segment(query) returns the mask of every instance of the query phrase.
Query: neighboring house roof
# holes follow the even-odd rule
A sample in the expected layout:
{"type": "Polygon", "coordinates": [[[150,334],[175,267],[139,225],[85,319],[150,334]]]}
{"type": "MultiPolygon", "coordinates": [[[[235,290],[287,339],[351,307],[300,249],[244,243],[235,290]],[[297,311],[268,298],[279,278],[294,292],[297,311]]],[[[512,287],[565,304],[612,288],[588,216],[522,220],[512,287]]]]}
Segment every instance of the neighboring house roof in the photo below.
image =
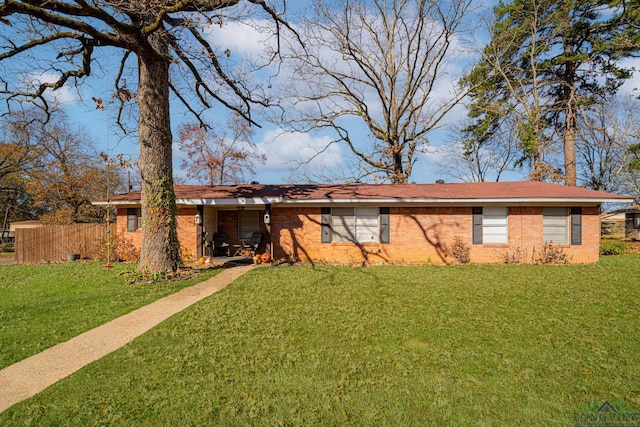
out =
{"type": "MultiPolygon", "coordinates": [[[[597,204],[606,202],[629,203],[634,201],[632,197],[575,187],[532,181],[515,182],[444,183],[428,184],[347,184],[262,185],[258,184],[229,186],[179,185],[174,186],[177,203],[181,205],[257,205],[287,203],[349,203],[358,202],[381,203],[459,204],[482,203],[568,203],[597,204]]],[[[114,205],[139,204],[141,199],[140,191],[112,196],[110,203],[114,205]]],[[[107,201],[101,201],[94,204],[106,205],[107,201]]]]}
{"type": "Polygon", "coordinates": [[[622,215],[623,218],[625,213],[626,214],[628,213],[633,214],[640,214],[640,205],[635,205],[633,206],[628,206],[624,208],[615,210],[616,211],[607,212],[607,214],[612,215],[622,215]]]}
{"type": "Polygon", "coordinates": [[[625,220],[625,212],[620,212],[614,211],[612,212],[601,212],[600,217],[601,221],[606,222],[624,222],[625,220]]]}

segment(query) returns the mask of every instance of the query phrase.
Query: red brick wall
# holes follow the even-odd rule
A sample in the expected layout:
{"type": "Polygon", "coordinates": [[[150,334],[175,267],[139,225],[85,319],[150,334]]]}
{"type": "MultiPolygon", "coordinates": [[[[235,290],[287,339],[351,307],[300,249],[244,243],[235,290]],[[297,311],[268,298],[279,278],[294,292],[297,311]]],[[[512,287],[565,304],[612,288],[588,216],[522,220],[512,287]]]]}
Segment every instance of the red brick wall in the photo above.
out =
{"type": "MultiPolygon", "coordinates": [[[[273,254],[276,259],[285,257],[316,262],[359,264],[364,263],[414,263],[423,264],[444,262],[447,249],[457,235],[470,247],[471,263],[502,263],[507,255],[514,257],[519,253],[519,261],[525,263],[532,262],[534,255],[542,250],[542,207],[510,207],[508,221],[509,244],[472,245],[472,211],[470,207],[390,207],[390,244],[370,243],[359,244],[347,243],[321,243],[321,209],[317,207],[273,207],[272,213],[271,241],[273,245],[273,254]]],[[[592,263],[598,260],[600,233],[599,211],[597,207],[584,207],[582,213],[582,245],[562,245],[562,250],[570,256],[573,263],[592,263]]],[[[178,210],[178,235],[185,260],[195,259],[196,243],[195,207],[183,207],[178,210]]],[[[237,231],[238,217],[236,210],[218,211],[218,230],[227,232],[231,245],[239,243],[237,231]]],[[[126,208],[119,208],[117,224],[118,235],[130,239],[139,249],[141,238],[141,231],[126,233],[126,208]]],[[[260,211],[260,231],[265,232],[266,228],[262,221],[264,211],[260,211]]],[[[260,251],[264,250],[265,244],[263,240],[260,251]]]]}
{"type": "Polygon", "coordinates": [[[177,233],[180,244],[182,260],[185,262],[191,262],[196,260],[197,225],[195,223],[195,217],[197,209],[194,205],[193,207],[181,207],[178,209],[176,221],[177,221],[177,233]]]}
{"type": "Polygon", "coordinates": [[[139,229],[134,232],[127,232],[127,208],[117,208],[117,219],[116,223],[117,229],[117,238],[126,240],[131,242],[139,251],[141,247],[142,231],[143,230],[139,229]]]}
{"type": "MultiPolygon", "coordinates": [[[[359,244],[347,243],[321,243],[321,208],[273,208],[272,231],[275,258],[288,257],[305,261],[355,264],[388,262],[399,263],[445,263],[447,249],[457,235],[470,247],[471,263],[502,263],[507,255],[519,255],[519,262],[528,263],[533,261],[535,254],[540,253],[543,246],[542,237],[542,207],[509,207],[508,229],[509,244],[492,244],[472,245],[472,211],[470,207],[404,207],[390,208],[390,244],[370,243],[359,244]]],[[[598,260],[600,225],[597,207],[584,207],[582,221],[582,246],[562,245],[562,249],[574,263],[592,263],[598,260]]]]}
{"type": "MultiPolygon", "coordinates": [[[[195,221],[196,207],[179,207],[177,214],[177,231],[181,249],[181,254],[185,262],[189,262],[194,260],[196,255],[196,238],[197,238],[195,221]]],[[[116,225],[118,238],[128,240],[139,250],[141,248],[142,232],[141,228],[131,233],[127,231],[127,208],[117,208],[117,220],[116,225]]]]}

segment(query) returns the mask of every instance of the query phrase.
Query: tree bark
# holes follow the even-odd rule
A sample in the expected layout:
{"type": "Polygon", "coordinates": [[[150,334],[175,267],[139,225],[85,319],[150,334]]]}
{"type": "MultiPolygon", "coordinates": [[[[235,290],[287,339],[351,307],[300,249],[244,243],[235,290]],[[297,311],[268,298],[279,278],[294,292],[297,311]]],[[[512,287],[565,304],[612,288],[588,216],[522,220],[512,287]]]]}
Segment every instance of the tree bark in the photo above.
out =
{"type": "Polygon", "coordinates": [[[565,185],[570,186],[577,186],[576,151],[576,123],[575,112],[573,105],[569,105],[566,112],[567,118],[566,127],[564,131],[564,148],[565,170],[565,185]]]}
{"type": "Polygon", "coordinates": [[[169,92],[169,57],[166,44],[160,39],[161,35],[155,35],[155,54],[147,51],[138,54],[139,76],[139,85],[137,99],[140,114],[138,128],[140,143],[139,166],[142,184],[142,243],[139,270],[143,272],[164,272],[175,271],[180,263],[179,244],[176,229],[176,207],[172,169],[172,137],[170,123],[169,92]]]}
{"type": "MultiPolygon", "coordinates": [[[[577,122],[576,117],[576,91],[575,87],[576,75],[576,65],[574,61],[568,61],[565,66],[564,87],[565,128],[563,132],[565,177],[565,185],[570,186],[577,186],[576,151],[575,147],[576,141],[577,122]]],[[[565,45],[564,50],[566,56],[570,57],[575,54],[573,47],[573,43],[563,39],[565,45]]]]}

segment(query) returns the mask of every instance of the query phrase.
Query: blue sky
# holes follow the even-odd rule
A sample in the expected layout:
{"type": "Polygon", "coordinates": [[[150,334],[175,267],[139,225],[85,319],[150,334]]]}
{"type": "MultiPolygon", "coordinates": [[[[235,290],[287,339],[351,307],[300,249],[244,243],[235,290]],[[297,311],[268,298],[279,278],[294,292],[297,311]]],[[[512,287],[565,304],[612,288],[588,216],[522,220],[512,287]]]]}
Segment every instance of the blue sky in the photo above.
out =
{"type": "MultiPolygon", "coordinates": [[[[111,96],[113,85],[113,70],[109,69],[112,59],[102,57],[100,66],[94,66],[94,76],[76,88],[64,87],[56,91],[56,97],[64,106],[72,123],[83,129],[98,151],[103,151],[112,156],[123,154],[134,159],[138,157],[137,139],[130,137],[122,138],[114,119],[114,110],[97,110],[91,97],[100,97],[107,102],[111,96]]],[[[267,157],[266,165],[256,165],[257,174],[253,179],[263,183],[281,183],[294,181],[290,168],[298,162],[305,160],[325,147],[331,135],[319,133],[301,134],[283,133],[279,127],[256,116],[257,121],[262,124],[263,128],[256,128],[252,144],[267,157]]],[[[451,182],[451,177],[444,176],[443,159],[438,148],[450,142],[450,126],[455,126],[465,115],[465,109],[461,106],[454,109],[445,119],[442,127],[430,134],[431,148],[418,161],[411,178],[415,183],[430,183],[441,177],[451,182]]],[[[259,36],[247,25],[229,23],[217,33],[221,51],[229,48],[232,60],[240,63],[245,56],[258,55],[263,49],[259,36]]],[[[333,145],[315,159],[311,169],[328,168],[338,170],[344,166],[348,152],[345,146],[333,145]]],[[[193,123],[194,119],[183,114],[176,107],[172,115],[175,141],[177,133],[175,129],[182,123],[193,123]]],[[[178,181],[184,181],[184,175],[179,167],[182,156],[174,143],[174,174],[178,181]]],[[[469,57],[459,62],[451,76],[452,80],[456,80],[473,58],[469,57]]],[[[492,1],[477,2],[478,12],[488,12],[492,1]]],[[[222,106],[216,105],[210,114],[225,118],[226,112],[222,106]]],[[[640,85],[637,76],[624,86],[629,90],[640,85]]],[[[506,177],[510,180],[523,179],[523,174],[512,174],[506,177]]],[[[303,8],[307,2],[290,2],[289,7],[293,4],[295,8],[303,8]]],[[[367,132],[362,130],[362,140],[367,141],[367,132]]]]}
{"type": "MultiPolygon", "coordinates": [[[[123,137],[115,122],[114,104],[109,102],[113,89],[114,68],[119,58],[102,56],[94,66],[92,76],[80,83],[77,87],[67,86],[58,89],[53,95],[67,113],[71,122],[85,133],[98,152],[105,152],[112,156],[123,154],[134,159],[139,156],[136,136],[123,137]],[[102,99],[107,109],[97,110],[93,97],[102,99]]],[[[322,150],[333,135],[318,133],[287,133],[275,125],[269,123],[259,115],[254,116],[263,128],[256,128],[252,143],[268,157],[265,165],[257,165],[254,179],[262,183],[280,183],[294,181],[301,173],[292,176],[291,167],[308,159],[322,150]]],[[[261,37],[249,26],[228,21],[224,28],[216,30],[221,52],[229,48],[232,60],[240,63],[244,57],[261,54],[263,47],[258,41],[261,37]]],[[[345,146],[334,145],[316,157],[309,168],[313,170],[328,168],[336,171],[342,168],[349,153],[345,146]]],[[[438,155],[422,155],[414,171],[411,181],[422,182],[432,182],[442,175],[437,170],[438,155]]],[[[173,106],[172,121],[174,140],[177,136],[177,127],[183,123],[195,123],[194,119],[173,106]]],[[[179,166],[183,156],[174,142],[174,174],[179,182],[186,179],[179,166]]],[[[444,127],[430,135],[433,147],[441,146],[447,139],[448,129],[444,127]]],[[[289,10],[295,13],[304,10],[309,1],[288,1],[289,10]]],[[[215,105],[209,115],[225,118],[227,112],[221,105],[215,105]]],[[[463,108],[457,108],[445,122],[454,122],[464,115],[463,108]]],[[[54,76],[46,74],[33,74],[33,79],[54,81],[54,76]]],[[[367,131],[362,127],[362,141],[368,141],[367,131]]],[[[130,64],[135,65],[135,59],[130,59],[130,64]]]]}

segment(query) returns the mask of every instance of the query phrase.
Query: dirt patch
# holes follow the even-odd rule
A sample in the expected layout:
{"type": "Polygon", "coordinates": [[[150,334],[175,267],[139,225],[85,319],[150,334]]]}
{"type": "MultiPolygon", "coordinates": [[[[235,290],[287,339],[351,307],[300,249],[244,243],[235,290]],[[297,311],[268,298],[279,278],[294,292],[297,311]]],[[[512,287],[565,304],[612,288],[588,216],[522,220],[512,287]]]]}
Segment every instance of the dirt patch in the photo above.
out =
{"type": "Polygon", "coordinates": [[[0,257],[0,266],[7,265],[11,265],[15,264],[15,260],[14,258],[10,258],[0,257]]]}

